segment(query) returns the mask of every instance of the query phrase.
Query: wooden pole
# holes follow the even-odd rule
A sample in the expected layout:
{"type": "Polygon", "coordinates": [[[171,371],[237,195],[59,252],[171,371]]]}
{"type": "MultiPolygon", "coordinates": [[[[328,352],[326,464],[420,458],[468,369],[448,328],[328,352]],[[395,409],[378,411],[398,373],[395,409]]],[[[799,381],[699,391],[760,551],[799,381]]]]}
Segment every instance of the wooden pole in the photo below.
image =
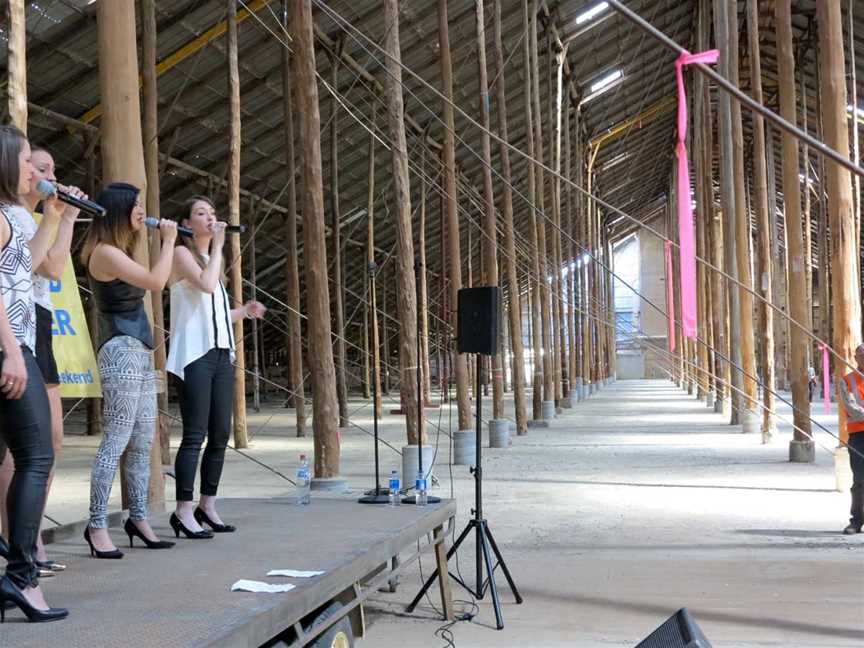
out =
{"type": "MultiPolygon", "coordinates": [[[[780,245],[780,234],[777,222],[778,209],[776,187],[776,172],[772,128],[770,124],[766,124],[766,156],[768,199],[768,208],[770,224],[769,229],[770,241],[772,292],[776,303],[780,305],[788,313],[787,303],[785,249],[781,254],[780,245]]],[[[788,389],[788,364],[786,360],[788,322],[785,317],[779,317],[774,320],[775,357],[775,377],[777,388],[783,390],[788,389]]]]}
{"type": "MultiPolygon", "coordinates": [[[[228,88],[230,113],[228,179],[228,198],[229,224],[240,225],[240,207],[241,121],[240,87],[238,59],[237,16],[237,0],[227,0],[227,54],[228,88]]],[[[246,418],[246,391],[244,330],[243,319],[234,322],[234,334],[236,348],[233,435],[236,448],[248,448],[248,440],[246,418]]],[[[230,238],[229,257],[231,297],[235,306],[243,304],[242,277],[242,257],[239,237],[234,236],[230,238]]]]}
{"type": "MultiPolygon", "coordinates": [[[[454,125],[453,96],[453,78],[449,34],[447,0],[438,0],[437,4],[441,74],[442,78],[442,114],[444,125],[442,141],[442,151],[444,162],[444,191],[446,198],[449,252],[451,309],[456,307],[458,293],[462,285],[461,275],[460,230],[457,210],[454,125]]],[[[456,353],[455,357],[454,368],[456,382],[459,431],[472,429],[471,410],[468,395],[468,377],[467,364],[465,355],[456,353]]]]}
{"type": "MultiPolygon", "coordinates": [[[[773,309],[767,305],[773,302],[771,285],[770,219],[775,217],[769,213],[764,120],[760,114],[752,112],[754,142],[753,155],[754,186],[755,190],[754,203],[757,220],[758,271],[756,289],[765,301],[760,301],[758,310],[761,345],[762,378],[764,382],[762,429],[762,443],[770,442],[776,430],[771,412],[774,408],[775,375],[774,364],[773,309]]],[[[747,0],[747,18],[751,85],[753,98],[759,103],[763,103],[759,38],[758,11],[756,0],[747,0]]]]}
{"type": "MultiPolygon", "coordinates": [[[[567,52],[566,45],[556,56],[555,130],[555,144],[554,169],[556,173],[553,186],[553,198],[555,227],[554,232],[554,246],[555,266],[553,275],[556,288],[555,302],[556,306],[556,332],[557,354],[556,390],[559,403],[565,399],[569,406],[570,386],[567,347],[567,328],[565,323],[564,290],[562,237],[562,192],[560,176],[562,167],[562,126],[565,100],[569,107],[569,97],[564,97],[563,75],[567,52]]],[[[551,48],[551,30],[546,29],[550,39],[551,48]]]]}
{"type": "MultiPolygon", "coordinates": [[[[804,264],[804,247],[802,226],[798,143],[792,135],[784,132],[782,136],[783,154],[783,187],[785,211],[785,219],[789,256],[788,285],[803,287],[806,279],[804,264]]],[[[796,427],[790,446],[790,460],[813,462],[815,458],[815,446],[809,438],[810,428],[810,410],[808,380],[807,352],[810,342],[805,333],[797,326],[792,326],[790,331],[793,419],[796,427]]],[[[794,67],[794,61],[791,7],[791,0],[778,0],[775,5],[775,17],[779,80],[780,112],[782,117],[793,124],[797,124],[794,67]]],[[[807,331],[811,331],[811,312],[806,300],[806,289],[790,290],[790,316],[807,331]]]]}
{"type": "MultiPolygon", "coordinates": [[[[568,233],[565,259],[567,272],[566,307],[566,316],[568,339],[568,355],[567,359],[568,383],[568,397],[571,407],[576,401],[577,355],[575,291],[574,247],[573,243],[574,229],[573,194],[569,181],[565,186],[566,223],[563,230],[568,233]]],[[[571,129],[571,105],[569,101],[565,101],[564,122],[564,142],[565,146],[564,159],[564,175],[568,180],[572,180],[572,154],[571,139],[573,135],[571,129]]],[[[575,129],[578,133],[578,110],[576,116],[577,125],[575,129]]]]}
{"type": "Polygon", "coordinates": [[[6,10],[7,30],[7,108],[10,122],[26,134],[28,123],[27,95],[26,48],[26,29],[25,0],[8,0],[6,10]]]}
{"type": "MultiPolygon", "coordinates": [[[[826,161],[825,188],[828,198],[828,213],[830,221],[831,246],[831,296],[834,349],[846,363],[854,366],[854,352],[861,339],[861,316],[859,282],[857,270],[857,235],[853,210],[852,184],[849,171],[830,160],[826,161]]],[[[847,120],[847,96],[840,3],[817,3],[817,14],[820,53],[822,110],[825,143],[845,157],[849,157],[849,142],[847,120]]],[[[834,362],[835,386],[848,371],[847,366],[840,362],[834,362]]],[[[844,442],[849,440],[844,418],[841,413],[839,434],[844,442]]]]}
{"type": "MultiPolygon", "coordinates": [[[[251,321],[253,346],[252,361],[253,385],[253,406],[256,412],[260,412],[260,352],[258,319],[256,318],[251,321]]],[[[257,205],[254,198],[251,198],[249,207],[251,218],[252,233],[250,245],[250,265],[252,286],[251,291],[251,298],[256,301],[258,296],[257,287],[257,260],[256,249],[258,228],[257,205]]]]}
{"type": "MultiPolygon", "coordinates": [[[[97,40],[99,56],[99,77],[104,109],[101,121],[101,146],[103,165],[103,183],[109,183],[117,181],[128,182],[140,187],[146,197],[146,176],[142,135],[138,75],[137,41],[134,0],[118,0],[110,3],[100,2],[97,8],[97,40]]],[[[162,455],[160,438],[155,436],[151,452],[151,467],[148,494],[149,505],[154,509],[164,502],[164,481],[161,469],[162,455]]],[[[132,257],[143,266],[149,267],[149,256],[146,235],[138,235],[132,257]]],[[[153,316],[151,300],[145,300],[145,308],[152,326],[153,316]]],[[[123,490],[123,501],[125,506],[128,494],[123,490]]]]}
{"type": "MultiPolygon", "coordinates": [[[[552,326],[552,313],[550,287],[547,278],[550,273],[547,252],[545,192],[544,169],[538,165],[536,169],[536,184],[535,193],[540,214],[537,220],[538,254],[540,271],[541,323],[541,331],[543,355],[543,382],[544,418],[554,418],[554,411],[550,417],[549,402],[554,404],[555,394],[554,348],[552,326]]],[[[537,30],[538,10],[538,0],[531,0],[531,41],[532,94],[536,159],[541,162],[545,160],[543,142],[542,122],[540,106],[539,63],[537,30]]]]}
{"type": "Polygon", "coordinates": [[[513,386],[513,405],[516,416],[516,434],[520,436],[528,432],[528,420],[525,408],[525,351],[522,335],[522,307],[520,293],[519,276],[516,269],[516,236],[513,224],[513,190],[511,186],[510,150],[507,146],[509,139],[507,123],[507,102],[506,75],[504,71],[504,50],[501,33],[501,0],[494,0],[495,66],[497,77],[495,88],[497,95],[498,135],[502,140],[498,150],[501,163],[502,186],[501,191],[501,213],[504,224],[504,252],[505,260],[504,269],[506,274],[508,290],[508,302],[507,313],[510,326],[510,348],[513,358],[511,365],[511,382],[513,386]]]}
{"type": "MultiPolygon", "coordinates": [[[[498,287],[499,283],[497,230],[492,178],[491,143],[489,134],[491,102],[488,88],[484,7],[483,0],[475,0],[475,8],[477,39],[479,110],[483,129],[481,133],[481,144],[483,164],[483,194],[485,210],[483,224],[484,242],[485,285],[498,287]]],[[[491,373],[493,397],[492,402],[492,416],[494,420],[504,420],[503,383],[503,370],[501,349],[503,345],[499,342],[497,353],[491,358],[492,368],[491,373]]]]}
{"type": "MultiPolygon", "coordinates": [[[[160,186],[158,120],[158,93],[156,77],[156,57],[157,33],[155,0],[141,0],[142,38],[143,116],[142,122],[145,170],[147,178],[146,189],[146,209],[149,216],[160,219],[160,186]]],[[[161,374],[163,387],[157,393],[157,435],[160,447],[160,460],[163,465],[170,465],[170,433],[167,416],[168,408],[168,394],[165,370],[166,358],[166,345],[164,311],[161,291],[150,291],[154,324],[154,367],[161,374]]],[[[161,237],[157,230],[149,230],[150,265],[156,263],[160,255],[161,237]]]]}
{"type": "Polygon", "coordinates": [[[368,272],[364,272],[364,293],[366,297],[363,304],[363,398],[368,400],[372,397],[371,388],[371,376],[369,318],[369,310],[371,283],[369,277],[368,272]]]}
{"type": "Polygon", "coordinates": [[[421,175],[420,208],[418,246],[420,281],[419,285],[418,306],[420,310],[421,338],[421,355],[420,360],[422,371],[422,400],[425,405],[431,405],[431,377],[429,331],[427,266],[426,261],[426,211],[427,201],[426,170],[426,146],[421,146],[421,175]]]}
{"type": "MultiPolygon", "coordinates": [[[[860,161],[859,136],[859,123],[856,62],[855,47],[854,10],[855,4],[854,0],[849,0],[847,15],[848,19],[848,29],[850,66],[851,104],[853,108],[850,124],[852,132],[852,160],[857,167],[860,161]]],[[[861,178],[857,174],[852,177],[853,185],[853,206],[854,228],[856,236],[856,271],[860,277],[861,224],[861,178]]]]}
{"type": "MultiPolygon", "coordinates": [[[[332,92],[330,106],[330,191],[331,223],[331,241],[333,261],[332,269],[333,287],[332,301],[336,336],[335,343],[335,362],[337,394],[339,411],[339,425],[344,428],[349,425],[347,397],[346,372],[345,324],[344,309],[344,284],[342,270],[341,220],[339,195],[338,152],[339,132],[338,128],[339,110],[339,103],[335,94],[338,89],[338,77],[340,52],[330,52],[332,92]]],[[[336,48],[341,50],[341,43],[337,41],[336,48]]]]}
{"type": "MultiPolygon", "coordinates": [[[[731,105],[734,194],[735,254],[737,266],[737,278],[743,286],[738,288],[738,315],[741,383],[744,393],[741,400],[741,421],[745,434],[758,432],[759,422],[757,396],[754,320],[755,313],[752,293],[747,289],[753,289],[752,272],[750,219],[746,201],[743,132],[740,102],[732,101],[731,105]]],[[[737,87],[739,83],[739,44],[736,0],[728,0],[727,7],[729,47],[728,78],[737,87]]]]}
{"type": "MultiPolygon", "coordinates": [[[[718,128],[720,148],[720,175],[721,201],[724,220],[724,256],[726,272],[734,279],[738,279],[738,267],[736,249],[735,155],[734,151],[733,116],[730,96],[722,91],[718,96],[718,111],[719,115],[718,128]]],[[[730,393],[731,407],[731,424],[739,424],[741,402],[740,393],[743,388],[743,382],[740,370],[742,357],[741,348],[741,325],[739,292],[731,282],[724,282],[729,306],[728,318],[729,324],[729,340],[731,363],[731,381],[734,388],[730,393]]],[[[718,47],[721,53],[720,62],[721,74],[728,79],[731,75],[730,50],[729,0],[714,0],[715,31],[718,47]]]]}
{"type": "Polygon", "coordinates": [[[412,225],[408,160],[402,92],[401,55],[399,33],[399,13],[398,0],[385,0],[384,23],[387,73],[384,78],[384,83],[391,148],[393,179],[393,200],[392,215],[396,241],[396,265],[397,309],[400,315],[399,344],[401,405],[406,418],[407,438],[409,444],[426,444],[425,429],[418,390],[417,374],[420,370],[418,351],[417,302],[412,225]]]}
{"type": "Polygon", "coordinates": [[[316,478],[333,478],[339,474],[340,446],[338,431],[338,407],[332,337],[324,225],[324,207],[320,134],[321,129],[315,58],[311,0],[297,0],[290,3],[294,55],[293,68],[296,85],[296,108],[298,117],[303,187],[303,230],[306,273],[309,351],[308,355],[313,395],[313,424],[316,478]]]}
{"type": "MultiPolygon", "coordinates": [[[[287,246],[292,252],[286,260],[286,299],[289,310],[287,319],[288,325],[288,335],[289,367],[294,394],[291,400],[295,409],[296,437],[306,437],[306,419],[304,373],[300,304],[299,274],[297,232],[297,212],[295,166],[293,101],[291,62],[289,48],[282,48],[282,57],[283,108],[286,166],[288,184],[286,193],[288,210],[285,216],[287,246]]],[[[282,0],[282,21],[286,31],[290,28],[288,0],[282,0]]]]}
{"type": "MultiPolygon", "coordinates": [[[[368,150],[368,167],[367,172],[368,178],[367,209],[367,269],[370,279],[372,368],[372,376],[375,386],[376,401],[374,405],[375,409],[375,414],[379,419],[382,415],[381,354],[378,323],[377,292],[376,278],[378,269],[375,259],[375,241],[374,218],[375,190],[375,137],[370,131],[368,150]]],[[[375,106],[373,101],[371,122],[374,132],[374,127],[376,119],[375,106]]]]}
{"type": "MultiPolygon", "coordinates": [[[[389,342],[390,338],[389,331],[389,320],[387,316],[389,312],[388,305],[388,282],[385,277],[382,281],[382,307],[381,311],[382,315],[382,350],[383,356],[381,365],[383,370],[383,393],[389,396],[391,387],[390,356],[389,342]]],[[[382,277],[384,275],[382,267],[382,277]]]]}
{"type": "MultiPolygon", "coordinates": [[[[529,281],[531,287],[529,299],[529,310],[531,319],[532,361],[532,421],[542,421],[542,389],[544,384],[543,353],[541,338],[541,282],[540,249],[538,239],[538,219],[536,211],[537,187],[536,166],[528,161],[527,170],[529,213],[529,248],[531,252],[532,271],[529,281]]],[[[530,50],[531,26],[528,0],[523,0],[523,12],[524,96],[525,130],[526,145],[529,158],[535,158],[532,97],[532,70],[530,50]]]]}

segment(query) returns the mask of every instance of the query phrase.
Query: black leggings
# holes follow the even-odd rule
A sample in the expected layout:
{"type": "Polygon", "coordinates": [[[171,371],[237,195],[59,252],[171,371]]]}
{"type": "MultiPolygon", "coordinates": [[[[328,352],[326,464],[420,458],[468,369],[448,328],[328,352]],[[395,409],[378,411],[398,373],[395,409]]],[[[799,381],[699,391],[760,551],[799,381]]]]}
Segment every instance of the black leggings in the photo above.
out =
{"type": "MultiPolygon", "coordinates": [[[[16,468],[7,495],[7,507],[9,522],[8,532],[10,549],[5,575],[19,588],[38,585],[35,561],[36,542],[46,498],[48,479],[54,460],[51,432],[50,410],[42,376],[35,358],[29,350],[24,347],[23,355],[28,377],[27,389],[20,399],[12,400],[0,392],[0,437],[11,453],[16,468]]],[[[4,356],[0,351],[0,364],[4,356]]]]}
{"type": "Polygon", "coordinates": [[[230,433],[233,404],[234,371],[228,350],[214,348],[202,357],[186,366],[184,370],[185,378],[181,385],[180,405],[183,424],[182,441],[175,460],[176,501],[192,501],[194,497],[194,482],[199,453],[206,437],[207,443],[201,462],[201,495],[216,496],[223,466],[225,452],[230,433]]]}

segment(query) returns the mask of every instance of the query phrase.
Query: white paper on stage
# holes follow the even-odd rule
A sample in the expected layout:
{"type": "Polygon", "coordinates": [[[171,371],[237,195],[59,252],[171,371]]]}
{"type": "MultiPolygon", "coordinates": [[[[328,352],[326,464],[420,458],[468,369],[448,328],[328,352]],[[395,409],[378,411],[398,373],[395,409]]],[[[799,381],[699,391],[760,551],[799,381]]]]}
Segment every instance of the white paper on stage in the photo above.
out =
{"type": "Polygon", "coordinates": [[[309,578],[321,575],[325,573],[324,571],[306,571],[287,569],[276,569],[268,572],[266,576],[278,576],[298,578],[309,578]]]}
{"type": "Polygon", "coordinates": [[[288,592],[296,587],[291,584],[273,584],[257,581],[242,579],[235,582],[231,587],[231,591],[243,591],[259,593],[279,593],[288,592]]]}

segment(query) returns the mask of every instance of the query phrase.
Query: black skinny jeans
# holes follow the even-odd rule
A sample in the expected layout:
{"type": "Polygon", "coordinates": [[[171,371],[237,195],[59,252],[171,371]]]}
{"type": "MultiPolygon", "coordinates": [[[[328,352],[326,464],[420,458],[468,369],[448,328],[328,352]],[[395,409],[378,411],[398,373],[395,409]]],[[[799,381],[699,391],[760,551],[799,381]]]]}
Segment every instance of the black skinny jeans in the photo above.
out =
{"type": "Polygon", "coordinates": [[[864,526],[864,455],[864,431],[849,434],[848,447],[848,451],[850,459],[850,465],[853,475],[853,484],[851,488],[852,500],[850,519],[850,523],[857,526],[864,526]]]}
{"type": "Polygon", "coordinates": [[[192,501],[194,496],[194,484],[196,468],[201,447],[206,437],[207,441],[201,463],[201,495],[216,496],[223,466],[225,452],[230,433],[233,403],[234,371],[228,350],[214,348],[202,357],[186,366],[184,371],[185,379],[181,384],[180,406],[183,424],[182,442],[175,458],[176,501],[192,501]]]}
{"type": "MultiPolygon", "coordinates": [[[[0,391],[0,437],[8,448],[14,460],[15,470],[7,495],[7,507],[9,523],[8,535],[10,549],[5,574],[20,589],[38,584],[35,561],[37,536],[46,499],[48,478],[54,461],[49,404],[41,372],[35,358],[29,350],[24,347],[23,355],[28,377],[26,390],[20,399],[11,400],[0,391]]],[[[4,356],[0,351],[0,364],[4,356]]]]}

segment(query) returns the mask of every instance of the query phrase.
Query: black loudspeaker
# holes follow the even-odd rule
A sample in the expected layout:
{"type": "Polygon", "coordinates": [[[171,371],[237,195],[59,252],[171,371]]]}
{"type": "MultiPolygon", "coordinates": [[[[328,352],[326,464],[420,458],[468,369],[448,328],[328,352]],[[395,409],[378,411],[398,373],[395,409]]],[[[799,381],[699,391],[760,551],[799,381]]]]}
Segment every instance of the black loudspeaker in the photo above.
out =
{"type": "Polygon", "coordinates": [[[682,608],[668,619],[652,633],[641,642],[635,648],[712,648],[710,644],[701,631],[686,608],[682,608]]]}
{"type": "Polygon", "coordinates": [[[496,287],[476,287],[472,288],[459,289],[458,294],[457,349],[460,354],[469,353],[488,355],[496,355],[498,348],[498,336],[500,313],[500,289],[496,287]]]}

